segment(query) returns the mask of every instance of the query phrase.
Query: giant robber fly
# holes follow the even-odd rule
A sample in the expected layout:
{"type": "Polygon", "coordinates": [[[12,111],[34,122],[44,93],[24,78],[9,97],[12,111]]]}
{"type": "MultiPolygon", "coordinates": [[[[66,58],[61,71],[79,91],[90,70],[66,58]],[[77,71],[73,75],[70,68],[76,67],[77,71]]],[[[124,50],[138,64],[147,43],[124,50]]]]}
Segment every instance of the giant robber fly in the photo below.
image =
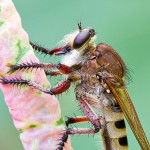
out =
{"type": "Polygon", "coordinates": [[[22,79],[10,79],[4,78],[0,80],[4,84],[12,84],[27,85],[32,87],[45,93],[52,95],[56,95],[64,92],[69,89],[69,88],[72,83],[76,83],[75,92],[76,98],[79,105],[85,116],[81,117],[68,118],[66,122],[67,128],[63,135],[59,145],[56,149],[58,150],[62,150],[69,135],[74,134],[92,134],[102,131],[101,133],[104,147],[105,150],[127,150],[128,146],[124,116],[128,122],[142,150],[150,150],[150,146],[140,122],[134,107],[130,98],[125,88],[126,80],[126,67],[123,61],[117,52],[113,48],[106,44],[101,43],[96,46],[94,44],[95,34],[95,30],[91,28],[82,28],[80,22],[78,25],[78,31],[65,36],[62,46],[59,47],[52,50],[49,50],[31,42],[30,43],[32,47],[36,50],[49,55],[62,55],[64,56],[61,63],[57,64],[35,63],[34,62],[30,63],[13,64],[9,64],[10,72],[38,68],[44,69],[46,75],[53,76],[65,75],[68,77],[63,81],[51,89],[46,89],[38,84],[34,82],[28,80],[22,79]],[[93,129],[89,128],[83,128],[79,129],[73,128],[68,128],[69,124],[81,122],[85,121],[90,121],[93,125],[93,129]],[[101,116],[99,116],[93,111],[92,106],[101,112],[101,116]],[[53,69],[54,67],[58,71],[54,70],[49,71],[46,69],[53,69]]]}

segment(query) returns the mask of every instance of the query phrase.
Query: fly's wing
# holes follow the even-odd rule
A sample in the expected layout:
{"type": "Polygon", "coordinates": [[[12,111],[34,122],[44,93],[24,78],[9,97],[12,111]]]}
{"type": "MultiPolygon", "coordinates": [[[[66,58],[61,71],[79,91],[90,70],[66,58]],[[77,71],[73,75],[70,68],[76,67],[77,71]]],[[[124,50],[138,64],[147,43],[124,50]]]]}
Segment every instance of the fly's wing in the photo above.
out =
{"type": "Polygon", "coordinates": [[[141,124],[137,115],[136,111],[130,98],[124,86],[116,87],[111,83],[109,79],[107,79],[106,82],[111,91],[121,108],[131,128],[136,138],[139,143],[140,147],[141,145],[142,150],[150,150],[150,146],[148,141],[141,124]]]}

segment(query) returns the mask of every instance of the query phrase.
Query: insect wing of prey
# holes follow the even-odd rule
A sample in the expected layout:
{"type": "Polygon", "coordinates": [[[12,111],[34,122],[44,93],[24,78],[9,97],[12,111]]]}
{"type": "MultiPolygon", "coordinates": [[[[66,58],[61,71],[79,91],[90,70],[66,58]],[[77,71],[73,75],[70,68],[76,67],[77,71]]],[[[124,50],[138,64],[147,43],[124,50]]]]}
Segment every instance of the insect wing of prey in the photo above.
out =
{"type": "Polygon", "coordinates": [[[124,86],[118,87],[117,88],[112,85],[108,78],[106,81],[108,86],[113,94],[115,98],[120,106],[129,124],[134,134],[142,149],[143,150],[150,150],[150,146],[143,129],[136,112],[132,102],[124,86]]]}

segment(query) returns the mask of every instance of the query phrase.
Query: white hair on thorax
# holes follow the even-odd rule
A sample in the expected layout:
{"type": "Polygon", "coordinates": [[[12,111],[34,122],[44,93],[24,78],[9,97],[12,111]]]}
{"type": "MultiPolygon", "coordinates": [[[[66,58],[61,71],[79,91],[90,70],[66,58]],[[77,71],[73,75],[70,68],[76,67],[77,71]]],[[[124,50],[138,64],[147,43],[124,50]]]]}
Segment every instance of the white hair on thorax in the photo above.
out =
{"type": "Polygon", "coordinates": [[[80,58],[81,54],[80,53],[82,52],[75,50],[73,50],[67,54],[62,58],[61,63],[67,65],[67,66],[71,66],[80,62],[81,60],[81,56],[80,58]]]}

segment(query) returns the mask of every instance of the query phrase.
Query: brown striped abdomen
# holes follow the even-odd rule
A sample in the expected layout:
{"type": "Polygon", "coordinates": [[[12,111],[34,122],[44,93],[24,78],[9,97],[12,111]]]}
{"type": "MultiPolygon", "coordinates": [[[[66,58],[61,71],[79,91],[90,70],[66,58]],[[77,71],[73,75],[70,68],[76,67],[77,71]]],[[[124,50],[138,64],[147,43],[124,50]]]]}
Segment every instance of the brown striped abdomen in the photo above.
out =
{"type": "Polygon", "coordinates": [[[103,113],[104,119],[102,123],[103,125],[104,123],[104,127],[101,131],[102,138],[104,149],[105,150],[128,150],[128,144],[127,140],[126,129],[124,120],[124,116],[122,112],[123,111],[118,111],[118,112],[111,109],[113,108],[109,107],[105,107],[104,105],[103,109],[103,113]]]}

